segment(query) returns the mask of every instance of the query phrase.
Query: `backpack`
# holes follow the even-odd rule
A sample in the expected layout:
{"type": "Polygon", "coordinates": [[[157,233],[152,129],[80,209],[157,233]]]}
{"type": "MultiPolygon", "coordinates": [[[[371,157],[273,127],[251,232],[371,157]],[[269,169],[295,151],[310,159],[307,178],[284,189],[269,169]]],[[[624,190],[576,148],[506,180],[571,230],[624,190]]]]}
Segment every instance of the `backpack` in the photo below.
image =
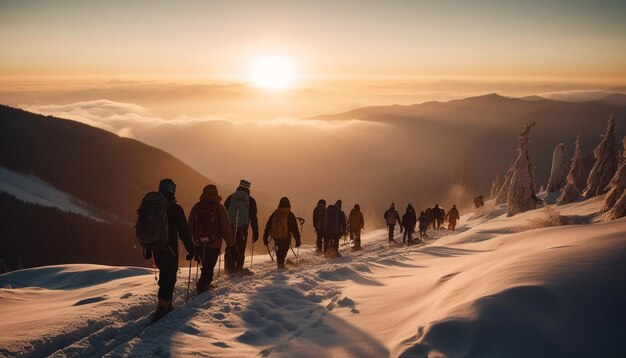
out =
{"type": "Polygon", "coordinates": [[[387,225],[395,225],[396,219],[396,211],[391,209],[388,209],[385,214],[385,218],[387,225]]]}
{"type": "Polygon", "coordinates": [[[271,235],[275,241],[279,241],[290,238],[288,223],[288,218],[291,211],[287,208],[280,208],[275,210],[272,216],[271,225],[271,235]]]}
{"type": "Polygon", "coordinates": [[[220,239],[220,226],[219,203],[207,201],[202,201],[193,208],[194,222],[194,227],[192,228],[192,233],[193,241],[196,246],[202,246],[213,242],[220,239]]]}
{"type": "Polygon", "coordinates": [[[362,226],[360,211],[355,210],[353,209],[350,213],[349,218],[350,228],[356,230],[362,229],[361,228],[361,224],[362,226]]]}
{"type": "Polygon", "coordinates": [[[146,250],[161,250],[167,248],[169,244],[167,213],[167,208],[168,204],[166,199],[160,192],[150,192],[143,197],[140,206],[137,210],[138,218],[135,226],[136,232],[136,241],[146,250]]]}
{"type": "Polygon", "coordinates": [[[250,198],[249,194],[244,191],[239,190],[235,192],[231,197],[228,209],[228,213],[231,224],[234,228],[247,228],[249,223],[249,208],[250,198]]]}
{"type": "Polygon", "coordinates": [[[335,233],[340,232],[339,223],[339,209],[337,205],[331,205],[327,207],[325,220],[324,227],[326,233],[335,233]]]}
{"type": "Polygon", "coordinates": [[[324,226],[325,215],[326,213],[326,208],[322,206],[317,206],[314,210],[313,217],[314,215],[314,226],[316,230],[316,231],[321,232],[324,226]]]}

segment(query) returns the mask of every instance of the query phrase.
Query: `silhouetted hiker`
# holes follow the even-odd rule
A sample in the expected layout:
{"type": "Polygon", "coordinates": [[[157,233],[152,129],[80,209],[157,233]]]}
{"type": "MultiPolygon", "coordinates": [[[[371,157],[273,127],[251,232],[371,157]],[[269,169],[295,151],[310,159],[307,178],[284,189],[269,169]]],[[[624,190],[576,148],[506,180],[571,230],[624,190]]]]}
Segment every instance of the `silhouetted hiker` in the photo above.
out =
{"type": "Polygon", "coordinates": [[[158,191],[164,196],[167,201],[167,207],[166,211],[168,238],[169,245],[164,249],[152,251],[155,265],[159,268],[158,293],[158,302],[156,312],[159,317],[169,312],[172,308],[172,300],[174,287],[177,279],[178,263],[178,238],[182,240],[188,253],[186,259],[191,260],[194,256],[195,252],[184,211],[182,207],[177,203],[175,198],[176,184],[173,180],[168,178],[160,181],[158,191]]]}
{"type": "Polygon", "coordinates": [[[403,242],[407,242],[408,246],[412,244],[412,234],[415,230],[417,219],[415,211],[411,204],[408,204],[405,213],[402,217],[402,225],[404,229],[403,242]]]}
{"type": "Polygon", "coordinates": [[[269,236],[271,235],[275,243],[277,267],[280,269],[285,269],[285,260],[291,244],[291,237],[293,236],[295,240],[295,247],[301,246],[301,240],[295,215],[291,211],[290,200],[286,197],[281,198],[277,209],[273,212],[269,218],[264,231],[263,241],[266,246],[269,244],[269,236]]]}
{"type": "Polygon", "coordinates": [[[474,204],[476,208],[480,208],[480,207],[484,206],[484,196],[482,195],[480,195],[474,198],[474,204]]]}
{"type": "Polygon", "coordinates": [[[433,229],[435,228],[434,223],[435,225],[434,213],[432,208],[428,208],[425,210],[425,214],[427,218],[427,226],[429,226],[433,228],[433,229]]]}
{"type": "Polygon", "coordinates": [[[396,220],[400,226],[400,232],[403,233],[402,223],[399,215],[395,208],[395,204],[393,202],[388,210],[386,210],[384,214],[384,218],[388,227],[389,233],[388,237],[390,244],[391,242],[398,243],[393,239],[396,220]]]}
{"type": "MultiPolygon", "coordinates": [[[[248,232],[248,227],[251,226],[252,230],[252,242],[256,242],[259,237],[259,233],[257,213],[257,205],[255,200],[250,194],[250,189],[251,183],[245,179],[241,179],[238,187],[235,192],[226,199],[224,205],[228,212],[228,216],[233,229],[235,233],[235,238],[237,251],[225,256],[224,268],[226,273],[231,274],[235,274],[239,273],[248,275],[252,274],[249,269],[243,269],[245,258],[245,252],[247,244],[248,232]]],[[[234,249],[226,248],[227,252],[234,249]]]]}
{"type": "Polygon", "coordinates": [[[361,210],[360,212],[360,207],[357,203],[351,211],[349,215],[348,225],[350,230],[350,238],[354,243],[354,251],[361,250],[361,231],[364,227],[364,220],[361,210]]]}
{"type": "Polygon", "coordinates": [[[455,229],[456,223],[460,218],[459,212],[456,207],[456,205],[453,205],[453,206],[449,211],[446,216],[448,220],[449,224],[448,229],[452,231],[456,230],[455,229]]]}
{"type": "Polygon", "coordinates": [[[419,230],[420,238],[422,238],[425,236],[427,236],[426,232],[428,227],[428,218],[425,212],[423,211],[422,211],[418,219],[419,225],[419,230]]]}
{"type": "Polygon", "coordinates": [[[230,221],[225,207],[221,205],[221,198],[215,185],[208,185],[204,187],[198,203],[193,206],[189,216],[189,227],[193,235],[193,241],[195,245],[195,260],[201,263],[201,276],[196,284],[197,292],[200,293],[212,287],[211,285],[214,274],[214,268],[221,253],[222,240],[224,240],[228,246],[226,251],[225,262],[227,257],[232,261],[233,258],[228,256],[237,255],[237,247],[230,221]]]}
{"type": "Polygon", "coordinates": [[[324,225],[326,213],[326,202],[324,199],[320,199],[318,202],[316,207],[313,212],[313,224],[316,234],[316,254],[321,254],[325,252],[324,243],[324,225]]]}
{"type": "Polygon", "coordinates": [[[333,205],[328,206],[326,210],[326,214],[324,226],[325,255],[328,257],[341,257],[339,250],[339,242],[341,237],[346,234],[347,229],[345,213],[341,209],[342,201],[337,199],[337,202],[333,205]]]}
{"type": "Polygon", "coordinates": [[[445,218],[445,210],[439,207],[436,203],[435,206],[432,210],[435,224],[434,223],[434,228],[439,230],[442,226],[445,218]]]}

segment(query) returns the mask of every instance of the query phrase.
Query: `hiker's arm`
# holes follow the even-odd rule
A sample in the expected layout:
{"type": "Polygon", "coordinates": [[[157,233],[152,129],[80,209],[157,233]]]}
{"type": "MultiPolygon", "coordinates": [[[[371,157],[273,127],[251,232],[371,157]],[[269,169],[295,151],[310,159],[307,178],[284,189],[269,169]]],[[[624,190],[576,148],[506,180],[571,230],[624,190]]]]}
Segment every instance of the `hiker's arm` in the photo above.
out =
{"type": "Polygon", "coordinates": [[[294,236],[296,243],[296,247],[300,246],[301,242],[300,232],[299,231],[298,226],[295,215],[293,213],[289,213],[288,220],[288,226],[290,233],[294,236]]]}
{"type": "Polygon", "coordinates": [[[259,232],[258,223],[257,211],[257,207],[256,200],[250,196],[249,213],[250,222],[253,234],[253,240],[255,237],[258,241],[259,232]]]}
{"type": "Polygon", "coordinates": [[[232,193],[231,195],[229,195],[224,203],[224,207],[227,209],[229,208],[231,201],[232,197],[232,193]]]}
{"type": "Polygon", "coordinates": [[[183,242],[186,249],[189,254],[194,254],[194,247],[189,229],[187,220],[185,216],[184,210],[180,205],[177,208],[178,213],[177,214],[177,229],[179,237],[183,242]]]}
{"type": "Polygon", "coordinates": [[[272,218],[274,214],[272,213],[268,219],[268,220],[266,224],[263,236],[263,241],[265,245],[268,245],[268,241],[271,229],[271,226],[272,218]]]}

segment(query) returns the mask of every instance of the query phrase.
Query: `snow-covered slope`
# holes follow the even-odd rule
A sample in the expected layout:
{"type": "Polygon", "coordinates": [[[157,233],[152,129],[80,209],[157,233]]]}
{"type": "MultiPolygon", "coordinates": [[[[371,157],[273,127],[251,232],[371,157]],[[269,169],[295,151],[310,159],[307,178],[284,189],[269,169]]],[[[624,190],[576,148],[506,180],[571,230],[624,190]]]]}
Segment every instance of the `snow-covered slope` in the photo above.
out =
{"type": "Polygon", "coordinates": [[[554,357],[625,356],[626,314],[626,220],[592,223],[602,204],[597,198],[558,207],[559,213],[586,224],[537,228],[539,220],[547,215],[544,208],[506,218],[506,206],[463,216],[456,234],[443,230],[431,231],[426,245],[388,248],[384,230],[365,233],[363,251],[331,260],[314,256],[310,249],[301,249],[300,269],[278,272],[266,256],[253,258],[256,276],[226,280],[223,275],[216,280],[216,290],[196,296],[185,306],[188,268],[180,268],[175,310],[151,326],[146,315],[154,309],[156,284],[150,270],[86,265],[56,266],[19,271],[0,276],[0,305],[3,317],[0,324],[0,355],[54,356],[207,356],[222,357],[261,356],[317,357],[440,357],[554,357]]]}
{"type": "Polygon", "coordinates": [[[89,211],[81,201],[58,189],[37,177],[17,172],[0,165],[0,191],[8,193],[23,201],[38,204],[43,206],[52,207],[82,215],[96,220],[100,220],[97,215],[89,211]]]}

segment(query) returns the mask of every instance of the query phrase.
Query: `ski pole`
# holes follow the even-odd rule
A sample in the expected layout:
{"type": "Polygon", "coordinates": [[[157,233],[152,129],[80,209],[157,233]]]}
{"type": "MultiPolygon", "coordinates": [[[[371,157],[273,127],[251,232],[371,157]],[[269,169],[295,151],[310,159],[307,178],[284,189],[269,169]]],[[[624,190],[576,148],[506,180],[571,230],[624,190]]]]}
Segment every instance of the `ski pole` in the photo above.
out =
{"type": "Polygon", "coordinates": [[[252,244],[251,255],[251,259],[250,268],[252,268],[253,261],[254,251],[254,247],[255,241],[253,241],[252,244]]]}
{"type": "Polygon", "coordinates": [[[186,303],[188,303],[189,299],[190,289],[191,275],[192,263],[194,258],[192,257],[190,261],[189,268],[188,283],[186,299],[186,303]]]}

